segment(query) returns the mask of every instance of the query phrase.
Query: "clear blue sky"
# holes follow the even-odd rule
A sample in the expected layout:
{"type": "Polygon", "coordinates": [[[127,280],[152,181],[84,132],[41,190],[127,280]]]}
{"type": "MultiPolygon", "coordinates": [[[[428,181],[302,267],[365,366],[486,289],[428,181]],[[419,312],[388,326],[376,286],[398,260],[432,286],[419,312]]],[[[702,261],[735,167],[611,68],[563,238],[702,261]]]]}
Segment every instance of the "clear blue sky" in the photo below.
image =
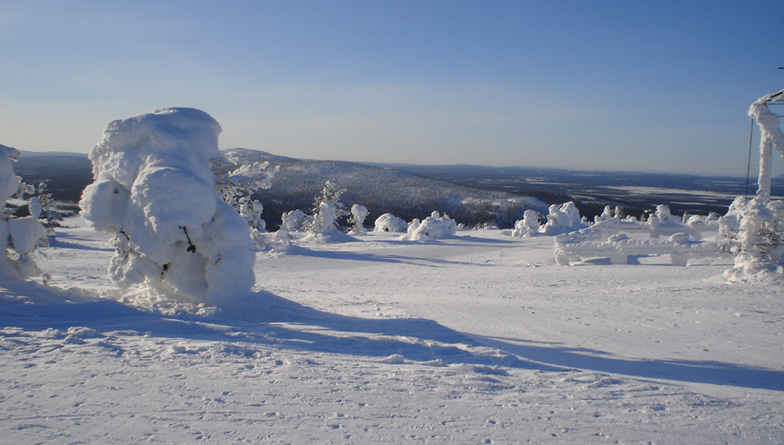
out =
{"type": "Polygon", "coordinates": [[[108,122],[169,106],[196,107],[209,113],[222,124],[221,148],[243,147],[303,158],[431,164],[476,164],[745,175],[750,121],[746,113],[754,99],[784,87],[784,36],[782,0],[726,1],[610,1],[377,1],[5,1],[0,6],[0,143],[24,150],[89,152],[108,122]]]}

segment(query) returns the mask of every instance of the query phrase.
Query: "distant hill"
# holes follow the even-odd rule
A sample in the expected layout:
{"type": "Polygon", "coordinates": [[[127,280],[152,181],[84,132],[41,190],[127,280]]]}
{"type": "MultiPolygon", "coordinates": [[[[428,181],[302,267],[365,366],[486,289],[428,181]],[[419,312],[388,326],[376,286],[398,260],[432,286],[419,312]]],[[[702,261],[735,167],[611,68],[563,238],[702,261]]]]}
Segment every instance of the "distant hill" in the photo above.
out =
{"type": "MultiPolygon", "coordinates": [[[[402,164],[372,164],[471,187],[492,190],[500,190],[535,197],[549,203],[575,202],[582,215],[592,216],[600,213],[605,205],[621,206],[626,214],[639,216],[661,204],[667,204],[675,214],[706,214],[713,212],[723,215],[734,198],[747,194],[752,197],[757,190],[756,177],[751,177],[747,185],[746,178],[676,174],[627,172],[585,171],[524,167],[495,167],[468,165],[443,165],[437,166],[402,164]]],[[[779,176],[772,179],[772,193],[776,198],[784,196],[784,177],[779,176]]]]}
{"type": "MultiPolygon", "coordinates": [[[[482,190],[423,177],[393,169],[339,161],[310,161],[279,157],[263,152],[242,149],[242,158],[248,161],[269,161],[273,167],[278,167],[271,189],[262,191],[255,195],[265,207],[264,218],[268,223],[279,224],[282,212],[298,209],[307,211],[312,208],[315,195],[320,193],[326,181],[333,181],[346,190],[342,197],[342,201],[348,209],[354,203],[366,206],[370,212],[367,220],[372,221],[383,213],[389,212],[408,221],[429,216],[434,210],[448,214],[459,222],[472,226],[487,223],[493,223],[503,227],[511,227],[517,219],[521,219],[525,210],[531,208],[545,213],[548,205],[537,199],[501,191],[482,190]]],[[[228,150],[235,155],[237,148],[228,150]]]]}
{"type": "Polygon", "coordinates": [[[74,203],[78,202],[85,187],[93,182],[92,165],[86,154],[55,152],[40,153],[23,151],[21,157],[14,165],[15,173],[28,183],[36,185],[40,182],[47,182],[47,192],[52,193],[54,199],[74,203]]]}
{"type": "MultiPolygon", "coordinates": [[[[459,222],[469,225],[492,223],[508,228],[521,218],[526,209],[532,208],[545,213],[548,205],[537,199],[501,191],[483,190],[431,179],[388,168],[382,168],[347,162],[300,160],[249,149],[236,148],[227,150],[234,158],[246,162],[268,161],[279,168],[270,190],[260,191],[255,197],[264,204],[264,218],[272,229],[278,225],[283,212],[299,209],[308,212],[312,208],[314,197],[329,179],[347,190],[341,199],[348,209],[354,203],[364,205],[371,212],[366,221],[371,222],[380,215],[388,212],[407,220],[426,217],[434,210],[448,214],[459,222]]],[[[83,189],[93,181],[91,163],[85,154],[51,152],[43,154],[25,152],[15,166],[16,173],[31,185],[45,180],[55,199],[77,203],[83,189]]]]}

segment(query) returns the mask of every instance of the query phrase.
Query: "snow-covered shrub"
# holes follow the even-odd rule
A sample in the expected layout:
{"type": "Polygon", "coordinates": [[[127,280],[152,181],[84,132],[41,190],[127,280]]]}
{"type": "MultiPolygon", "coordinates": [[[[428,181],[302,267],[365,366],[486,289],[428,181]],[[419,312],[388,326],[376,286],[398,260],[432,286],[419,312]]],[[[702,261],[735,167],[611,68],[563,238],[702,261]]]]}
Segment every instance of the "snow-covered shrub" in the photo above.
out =
{"type": "Polygon", "coordinates": [[[726,251],[733,254],[735,259],[735,267],[724,274],[730,281],[741,281],[755,277],[762,278],[768,272],[784,272],[782,261],[784,254],[784,246],[781,241],[784,233],[784,204],[779,201],[757,198],[747,200],[743,197],[737,197],[730,206],[727,214],[719,219],[720,247],[726,251]]]}
{"type": "Polygon", "coordinates": [[[541,215],[537,211],[530,209],[525,211],[523,219],[516,221],[512,235],[516,237],[530,237],[535,236],[539,233],[541,215]]]}
{"type": "Polygon", "coordinates": [[[358,204],[353,204],[350,211],[352,218],[352,231],[358,233],[364,231],[364,222],[369,212],[367,208],[363,206],[358,204]]]}
{"type": "Polygon", "coordinates": [[[266,223],[261,217],[263,210],[263,205],[252,197],[254,193],[260,190],[270,189],[274,175],[279,168],[269,170],[269,161],[261,162],[244,163],[237,156],[236,152],[223,152],[224,156],[210,160],[210,166],[213,173],[217,177],[216,187],[225,202],[232,206],[246,221],[253,231],[265,232],[266,223]]]}
{"type": "Polygon", "coordinates": [[[594,216],[594,224],[599,222],[604,221],[611,219],[621,219],[621,207],[617,205],[614,209],[611,205],[606,205],[603,210],[602,214],[594,216]]]}
{"type": "Polygon", "coordinates": [[[31,216],[41,221],[50,236],[54,236],[54,228],[60,227],[60,223],[64,220],[64,214],[58,210],[55,204],[51,193],[46,193],[46,182],[40,182],[36,190],[35,195],[30,198],[28,202],[28,206],[31,216]]]}
{"type": "Polygon", "coordinates": [[[540,231],[546,235],[554,235],[571,232],[582,229],[586,227],[581,218],[579,212],[572,201],[560,205],[554,204],[549,207],[549,215],[547,215],[547,221],[540,231]]]}
{"type": "Polygon", "coordinates": [[[136,285],[150,295],[191,303],[204,303],[216,306],[233,297],[248,293],[255,282],[253,271],[255,255],[247,223],[219,194],[216,188],[217,180],[210,168],[210,161],[223,158],[217,144],[221,127],[212,117],[200,110],[185,108],[168,108],[110,123],[89,156],[93,164],[94,182],[84,190],[80,204],[83,215],[97,230],[114,234],[115,254],[109,264],[109,274],[113,281],[124,288],[136,285]]]}
{"type": "Polygon", "coordinates": [[[408,227],[408,223],[404,220],[395,216],[390,213],[385,213],[377,218],[374,224],[374,232],[405,232],[408,227]]]}
{"type": "Polygon", "coordinates": [[[297,209],[292,211],[286,212],[282,214],[281,219],[282,220],[280,229],[288,231],[296,231],[301,230],[308,220],[307,215],[301,210],[297,209]]]}
{"type": "Polygon", "coordinates": [[[676,233],[685,232],[689,233],[694,240],[700,240],[702,236],[701,231],[701,226],[694,224],[691,225],[683,223],[683,218],[676,215],[672,215],[669,208],[665,205],[658,205],[654,214],[649,217],[645,224],[648,227],[651,238],[657,238],[660,236],[670,236],[676,233]]]}
{"type": "Polygon", "coordinates": [[[662,223],[667,224],[678,224],[683,222],[683,218],[672,214],[668,206],[664,205],[657,205],[656,210],[654,213],[654,217],[658,218],[662,223]]]}
{"type": "Polygon", "coordinates": [[[439,239],[452,238],[456,236],[457,226],[454,220],[447,215],[442,216],[435,210],[431,215],[421,222],[415,218],[408,227],[407,234],[402,238],[406,240],[417,241],[428,239],[439,239]]]}
{"type": "Polygon", "coordinates": [[[251,228],[260,232],[264,232],[266,229],[266,222],[261,217],[263,210],[263,205],[257,200],[253,200],[248,196],[240,198],[237,202],[238,208],[234,207],[238,212],[246,221],[251,228]]]}
{"type": "MultiPolygon", "coordinates": [[[[3,211],[0,215],[0,246],[3,252],[0,256],[0,275],[14,275],[25,278],[42,275],[41,271],[37,266],[31,256],[39,245],[48,245],[47,230],[32,216],[21,218],[14,218],[3,211]]],[[[12,163],[21,156],[21,152],[14,148],[0,145],[0,207],[4,210],[7,199],[25,190],[19,177],[15,175],[12,163]]]]}
{"type": "Polygon", "coordinates": [[[261,250],[270,250],[274,252],[285,252],[291,244],[291,238],[288,231],[282,228],[274,232],[263,232],[254,231],[252,235],[257,247],[261,250]]]}
{"type": "Polygon", "coordinates": [[[321,193],[315,197],[312,219],[306,223],[306,231],[312,234],[323,234],[327,232],[339,230],[338,219],[349,214],[343,209],[343,205],[340,201],[340,197],[346,190],[341,188],[335,183],[331,181],[327,181],[321,193]]]}

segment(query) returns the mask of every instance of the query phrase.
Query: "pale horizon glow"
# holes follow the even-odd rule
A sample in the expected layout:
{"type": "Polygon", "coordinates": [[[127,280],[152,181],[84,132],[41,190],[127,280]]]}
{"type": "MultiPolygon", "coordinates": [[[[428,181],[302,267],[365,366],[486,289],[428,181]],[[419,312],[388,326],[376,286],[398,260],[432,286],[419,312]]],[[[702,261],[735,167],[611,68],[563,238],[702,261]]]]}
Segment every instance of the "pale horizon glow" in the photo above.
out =
{"type": "MultiPolygon", "coordinates": [[[[761,95],[784,88],[781,51],[784,34],[779,23],[784,7],[779,0],[751,2],[716,1],[614,2],[457,1],[400,2],[320,1],[154,2],[3,2],[0,6],[0,86],[0,144],[28,151],[89,152],[109,122],[166,107],[194,107],[209,113],[222,125],[221,148],[242,147],[298,158],[390,163],[551,167],[582,170],[615,170],[745,176],[749,139],[748,106],[761,95]]],[[[758,131],[755,127],[752,178],[756,171],[758,131]]],[[[784,172],[778,159],[773,174],[784,172]]],[[[784,106],[773,110],[784,115],[784,106]]]]}

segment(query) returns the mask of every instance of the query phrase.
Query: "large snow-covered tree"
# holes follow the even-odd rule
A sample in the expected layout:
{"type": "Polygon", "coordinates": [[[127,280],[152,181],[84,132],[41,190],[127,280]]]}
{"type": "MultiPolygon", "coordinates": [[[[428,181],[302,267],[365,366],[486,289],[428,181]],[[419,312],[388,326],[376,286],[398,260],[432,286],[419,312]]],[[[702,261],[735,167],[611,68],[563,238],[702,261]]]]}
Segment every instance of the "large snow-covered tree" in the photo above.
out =
{"type": "Polygon", "coordinates": [[[205,303],[216,307],[233,297],[248,293],[255,282],[253,270],[255,254],[247,223],[216,191],[217,180],[210,168],[212,163],[223,159],[218,147],[219,123],[205,112],[188,108],[168,108],[110,123],[89,156],[93,164],[94,182],[85,189],[80,203],[82,214],[97,230],[114,234],[116,252],[109,265],[110,277],[122,288],[137,286],[156,295],[192,303],[205,303]]]}

